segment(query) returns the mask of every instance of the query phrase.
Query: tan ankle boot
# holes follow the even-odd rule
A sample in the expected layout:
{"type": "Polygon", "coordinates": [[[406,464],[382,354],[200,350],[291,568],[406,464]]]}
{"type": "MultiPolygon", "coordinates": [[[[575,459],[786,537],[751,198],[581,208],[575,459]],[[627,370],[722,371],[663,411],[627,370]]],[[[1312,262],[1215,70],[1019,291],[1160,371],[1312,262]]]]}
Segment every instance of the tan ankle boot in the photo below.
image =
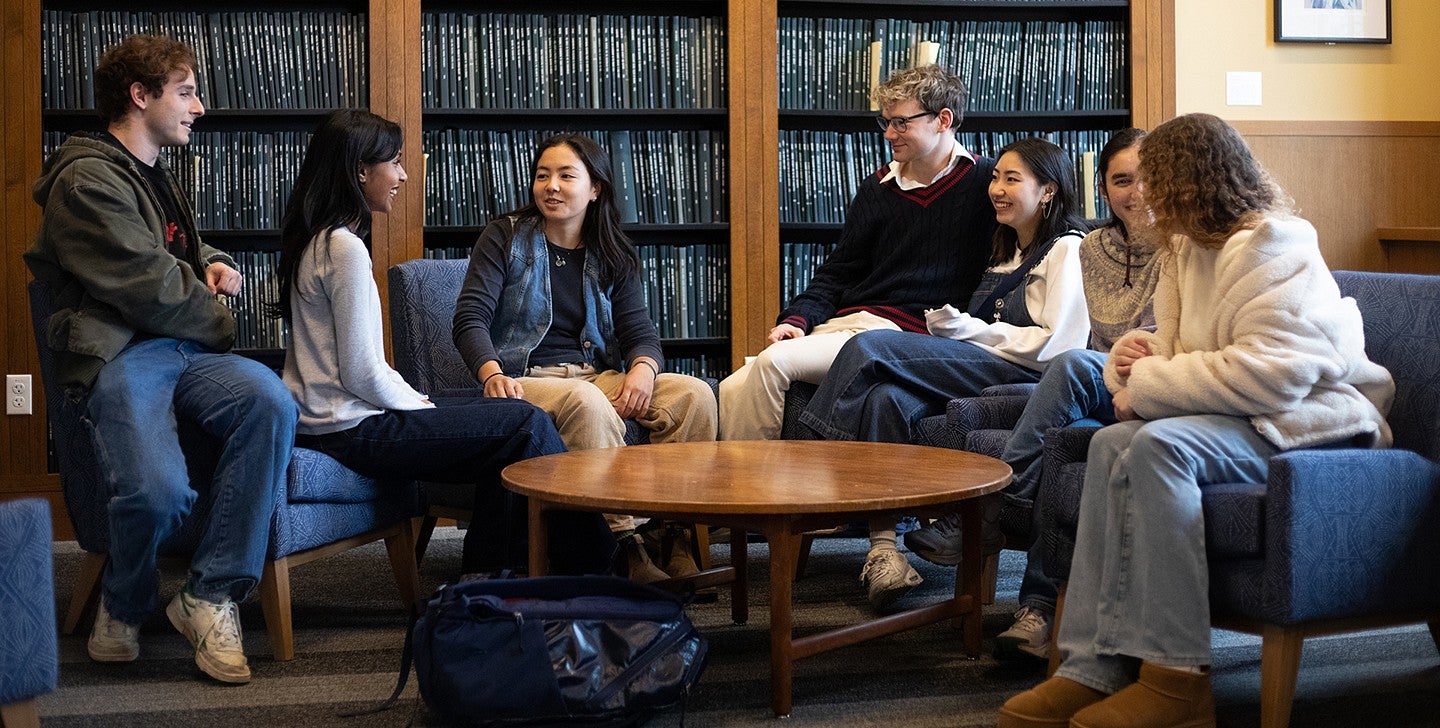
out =
{"type": "Polygon", "coordinates": [[[1070,724],[1074,728],[1213,728],[1216,724],[1209,672],[1195,673],[1186,670],[1165,668],[1146,662],[1141,665],[1138,681],[1107,699],[1076,713],[1070,724]]]}
{"type": "Polygon", "coordinates": [[[1104,699],[1106,694],[1065,677],[1052,677],[1034,688],[1009,699],[999,711],[998,728],[1065,728],[1070,725],[1071,717],[1082,709],[1104,699]]]}
{"type": "Polygon", "coordinates": [[[667,574],[655,565],[645,547],[643,539],[639,534],[631,534],[618,539],[619,549],[615,558],[616,574],[642,584],[648,584],[669,578],[667,574]]]}

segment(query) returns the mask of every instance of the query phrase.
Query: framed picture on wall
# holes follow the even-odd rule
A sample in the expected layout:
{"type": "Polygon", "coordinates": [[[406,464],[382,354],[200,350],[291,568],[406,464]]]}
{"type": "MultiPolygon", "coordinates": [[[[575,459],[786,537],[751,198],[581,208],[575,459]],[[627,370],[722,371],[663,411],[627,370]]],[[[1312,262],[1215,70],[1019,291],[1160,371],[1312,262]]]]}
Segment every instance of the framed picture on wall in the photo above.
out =
{"type": "Polygon", "coordinates": [[[1275,41],[1280,42],[1335,43],[1366,43],[1391,44],[1390,0],[1275,0],[1275,41]]]}

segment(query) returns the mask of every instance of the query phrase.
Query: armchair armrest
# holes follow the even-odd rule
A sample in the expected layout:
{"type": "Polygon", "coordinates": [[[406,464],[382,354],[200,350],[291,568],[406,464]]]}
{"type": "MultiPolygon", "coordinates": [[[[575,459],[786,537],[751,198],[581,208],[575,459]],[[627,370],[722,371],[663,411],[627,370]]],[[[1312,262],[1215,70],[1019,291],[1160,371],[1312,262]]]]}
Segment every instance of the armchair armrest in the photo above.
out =
{"type": "Polygon", "coordinates": [[[1272,457],[1266,499],[1265,530],[1265,617],[1274,623],[1287,624],[1319,618],[1382,613],[1402,613],[1440,607],[1440,465],[1407,450],[1297,450],[1272,457]]]}
{"type": "Polygon", "coordinates": [[[1028,395],[1001,395],[954,398],[947,405],[947,426],[956,430],[962,435],[971,431],[985,429],[1011,430],[1018,421],[1028,401],[1028,395]]]}

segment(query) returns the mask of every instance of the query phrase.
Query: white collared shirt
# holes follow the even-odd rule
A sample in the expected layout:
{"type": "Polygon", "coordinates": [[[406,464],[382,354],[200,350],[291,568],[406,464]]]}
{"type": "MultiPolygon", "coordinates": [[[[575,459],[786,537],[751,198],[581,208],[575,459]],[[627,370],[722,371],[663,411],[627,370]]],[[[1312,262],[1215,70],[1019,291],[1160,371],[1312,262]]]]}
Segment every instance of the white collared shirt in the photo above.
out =
{"type": "Polygon", "coordinates": [[[894,178],[900,190],[911,190],[927,187],[940,179],[950,172],[962,157],[973,162],[975,157],[956,139],[947,163],[930,181],[920,181],[909,178],[900,173],[902,164],[893,160],[889,163],[889,172],[881,181],[882,185],[894,178]]]}

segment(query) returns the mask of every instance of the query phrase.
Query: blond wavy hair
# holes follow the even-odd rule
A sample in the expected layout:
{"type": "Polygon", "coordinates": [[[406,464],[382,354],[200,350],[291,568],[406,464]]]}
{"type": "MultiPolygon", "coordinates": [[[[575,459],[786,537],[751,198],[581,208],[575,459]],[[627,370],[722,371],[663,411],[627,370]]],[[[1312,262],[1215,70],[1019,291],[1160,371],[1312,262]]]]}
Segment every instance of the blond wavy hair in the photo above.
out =
{"type": "Polygon", "coordinates": [[[1292,200],[1261,165],[1239,133],[1219,117],[1194,112],[1171,120],[1153,129],[1139,144],[1140,167],[1145,199],[1154,215],[1154,230],[1164,238],[1182,234],[1203,248],[1220,248],[1238,230],[1254,227],[1265,215],[1291,215],[1293,208],[1292,200]]]}
{"type": "Polygon", "coordinates": [[[936,64],[929,64],[923,66],[895,71],[871,93],[871,100],[883,107],[914,99],[927,111],[939,113],[942,109],[950,109],[954,118],[951,128],[958,128],[963,119],[963,113],[968,91],[963,80],[936,64]]]}

